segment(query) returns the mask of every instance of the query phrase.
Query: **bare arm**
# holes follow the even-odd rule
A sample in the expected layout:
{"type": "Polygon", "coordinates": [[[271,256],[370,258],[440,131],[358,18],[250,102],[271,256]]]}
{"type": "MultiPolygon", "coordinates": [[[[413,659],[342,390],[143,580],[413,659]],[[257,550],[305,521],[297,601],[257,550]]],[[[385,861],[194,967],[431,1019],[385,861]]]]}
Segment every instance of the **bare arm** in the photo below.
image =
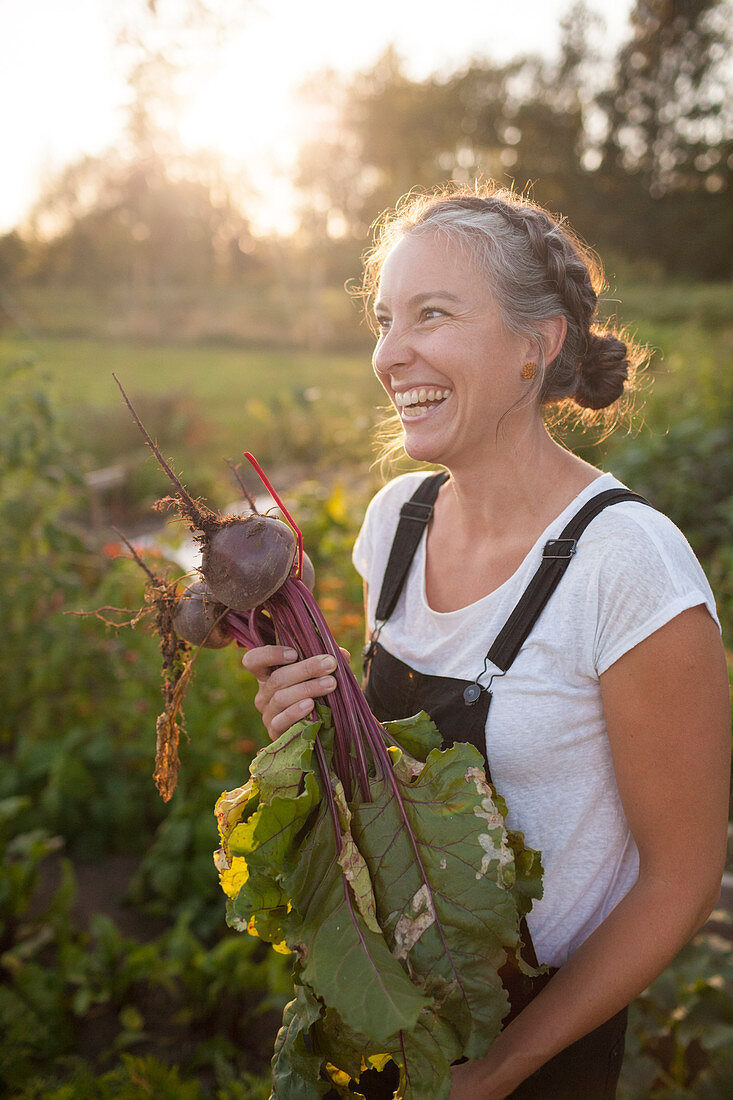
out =
{"type": "Polygon", "coordinates": [[[486,1058],[454,1068],[451,1100],[499,1100],[554,1055],[605,1021],[636,997],[662,971],[705,920],[718,899],[726,847],[729,762],[729,703],[725,659],[718,629],[706,609],[702,605],[687,610],[621,657],[601,678],[602,697],[621,802],[641,857],[637,883],[531,1004],[498,1037],[486,1058]]]}

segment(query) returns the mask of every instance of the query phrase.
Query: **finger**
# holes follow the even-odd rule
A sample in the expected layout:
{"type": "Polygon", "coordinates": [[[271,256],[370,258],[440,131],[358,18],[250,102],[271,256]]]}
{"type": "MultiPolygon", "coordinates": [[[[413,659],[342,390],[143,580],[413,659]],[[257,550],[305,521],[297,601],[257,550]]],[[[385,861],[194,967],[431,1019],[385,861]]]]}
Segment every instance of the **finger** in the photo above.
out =
{"type": "Polygon", "coordinates": [[[304,699],[311,699],[321,697],[334,691],[337,686],[337,680],[331,674],[319,678],[298,683],[292,686],[280,689],[272,694],[267,708],[273,715],[284,711],[304,699]]]}
{"type": "Polygon", "coordinates": [[[306,698],[294,704],[275,716],[266,723],[269,735],[273,740],[280,736],[298,722],[304,720],[313,710],[315,705],[313,698],[306,698]]]}
{"type": "Polygon", "coordinates": [[[351,657],[351,656],[350,652],[343,647],[339,647],[341,653],[347,661],[350,661],[351,657]]]}
{"type": "Polygon", "coordinates": [[[320,654],[295,663],[291,665],[284,665],[273,670],[269,678],[268,685],[273,693],[287,687],[317,678],[335,670],[337,666],[336,658],[330,655],[320,654]]]}
{"type": "Polygon", "coordinates": [[[242,660],[243,666],[259,680],[267,677],[274,669],[298,660],[298,654],[293,648],[273,645],[266,646],[256,647],[247,651],[242,660]]]}

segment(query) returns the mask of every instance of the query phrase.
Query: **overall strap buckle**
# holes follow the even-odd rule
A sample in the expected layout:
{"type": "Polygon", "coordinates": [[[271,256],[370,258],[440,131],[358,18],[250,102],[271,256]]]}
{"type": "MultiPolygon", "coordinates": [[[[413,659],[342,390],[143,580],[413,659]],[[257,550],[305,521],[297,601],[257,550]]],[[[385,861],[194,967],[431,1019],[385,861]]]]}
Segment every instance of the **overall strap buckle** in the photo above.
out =
{"type": "Polygon", "coordinates": [[[549,539],[544,546],[542,556],[543,560],[550,560],[555,559],[564,560],[568,560],[576,553],[577,539],[571,538],[549,539]]]}
{"type": "Polygon", "coordinates": [[[412,500],[409,500],[401,506],[400,513],[401,517],[418,521],[424,524],[428,523],[433,513],[433,504],[427,504],[412,500]]]}

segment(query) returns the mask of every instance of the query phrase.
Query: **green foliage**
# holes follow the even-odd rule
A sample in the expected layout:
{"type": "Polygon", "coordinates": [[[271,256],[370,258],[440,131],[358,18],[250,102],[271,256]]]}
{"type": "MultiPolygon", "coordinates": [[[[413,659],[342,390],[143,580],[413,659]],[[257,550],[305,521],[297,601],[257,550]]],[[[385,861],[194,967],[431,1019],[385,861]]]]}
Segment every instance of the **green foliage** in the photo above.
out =
{"type": "Polygon", "coordinates": [[[644,413],[645,424],[635,437],[614,437],[609,444],[609,463],[615,474],[646,497],[680,527],[702,563],[715,594],[725,637],[731,638],[733,629],[733,539],[733,374],[725,369],[729,337],[724,332],[711,348],[701,342],[693,326],[680,326],[664,371],[660,369],[644,413]]]}
{"type": "Polygon", "coordinates": [[[162,1100],[202,1100],[201,1084],[197,1081],[182,1081],[177,1067],[169,1067],[150,1057],[142,1058],[123,1053],[120,1066],[100,1076],[96,1075],[90,1067],[81,1062],[73,1063],[73,1076],[70,1083],[57,1087],[47,1087],[44,1083],[31,1084],[17,1094],[15,1100],[140,1100],[140,1096],[153,1095],[162,1100]]]}
{"type": "Polygon", "coordinates": [[[733,524],[733,420],[716,428],[709,426],[702,415],[693,415],[672,425],[664,435],[654,435],[641,442],[628,443],[615,462],[617,475],[645,496],[679,526],[706,567],[709,580],[718,597],[719,611],[727,636],[733,628],[733,591],[729,585],[733,572],[733,545],[729,539],[733,524]]]}
{"type": "MultiPolygon", "coordinates": [[[[137,347],[123,341],[48,338],[38,343],[38,355],[56,388],[55,418],[64,432],[83,439],[78,472],[120,463],[128,470],[125,486],[107,493],[103,499],[118,526],[126,526],[131,517],[150,523],[149,502],[168,488],[123,405],[110,373],[116,372],[147,425],[177,469],[184,468],[191,490],[225,506],[238,492],[223,463],[224,456],[238,462],[245,447],[272,471],[283,471],[288,481],[319,470],[326,475],[347,463],[369,463],[372,448],[370,431],[382,391],[371,370],[367,358],[332,353],[317,356],[299,351],[272,351],[172,344],[137,347]]],[[[18,357],[28,353],[29,341],[10,337],[0,341],[0,355],[18,357]]],[[[248,478],[250,486],[259,492],[256,479],[248,478]]]]}
{"type": "MultiPolygon", "coordinates": [[[[619,1091],[619,1100],[675,1100],[692,1097],[702,1100],[720,1100],[733,1092],[733,1059],[730,1046],[731,1028],[733,1024],[733,943],[715,934],[702,934],[686,946],[675,961],[631,1007],[627,1048],[619,1091]]],[[[728,934],[733,930],[728,917],[728,934]]]]}
{"type": "Polygon", "coordinates": [[[46,905],[33,905],[38,889],[41,866],[45,859],[62,846],[63,841],[40,828],[24,831],[18,828],[18,822],[30,805],[30,799],[17,797],[0,800],[0,973],[3,979],[0,992],[0,1087],[18,1084],[39,1062],[45,1063],[63,1054],[71,1040],[71,1027],[63,1002],[63,982],[56,971],[47,969],[42,962],[49,952],[66,951],[72,933],[69,914],[74,888],[70,864],[64,861],[61,885],[46,905]]]}
{"type": "Polygon", "coordinates": [[[4,370],[0,415],[4,436],[0,490],[0,513],[5,523],[5,578],[0,601],[12,658],[0,683],[3,764],[0,791],[0,1092],[34,1095],[141,1095],[135,1080],[154,1082],[162,1095],[203,1095],[206,1083],[226,1097],[247,1096],[240,1083],[265,1065],[259,1049],[259,1029],[271,1036],[289,988],[277,966],[251,941],[225,936],[209,855],[216,835],[209,811],[223,784],[238,782],[263,730],[250,705],[252,686],[231,690],[242,673],[235,654],[203,654],[189,718],[196,736],[181,746],[185,776],[167,819],[151,780],[159,697],[156,644],[142,628],[122,636],[93,617],[65,614],[105,606],[136,608],[142,596],[141,574],[131,563],[106,559],[74,522],[85,506],[78,459],[65,440],[41,379],[30,364],[14,364],[4,370]],[[105,894],[76,899],[70,859],[59,859],[64,848],[81,873],[119,853],[138,867],[135,884],[120,904],[105,894]],[[156,829],[164,827],[180,836],[150,876],[139,856],[156,845],[156,829]],[[181,1074],[149,1059],[110,1068],[130,1046],[138,1053],[158,1052],[181,1063],[181,1074]],[[120,932],[122,922],[138,929],[137,938],[120,932]]]}

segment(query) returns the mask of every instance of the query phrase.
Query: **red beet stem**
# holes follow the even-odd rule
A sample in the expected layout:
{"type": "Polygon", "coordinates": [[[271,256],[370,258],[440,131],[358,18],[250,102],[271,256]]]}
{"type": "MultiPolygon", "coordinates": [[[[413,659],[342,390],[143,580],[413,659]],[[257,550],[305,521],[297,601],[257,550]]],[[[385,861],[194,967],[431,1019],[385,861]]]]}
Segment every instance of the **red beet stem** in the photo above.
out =
{"type": "MultiPolygon", "coordinates": [[[[289,592],[286,598],[278,600],[273,598],[271,602],[278,605],[272,609],[278,623],[278,631],[282,644],[292,645],[305,657],[314,656],[323,651],[323,641],[316,631],[306,612],[292,599],[293,593],[289,592]]],[[[333,715],[334,733],[334,769],[341,780],[348,800],[350,800],[352,792],[349,759],[349,747],[351,742],[360,737],[360,729],[351,727],[343,693],[333,692],[330,697],[329,704],[333,715]]]]}
{"type": "Polygon", "coordinates": [[[331,651],[337,660],[340,689],[348,712],[348,726],[353,732],[351,740],[356,751],[357,761],[357,775],[363,797],[368,801],[368,766],[361,731],[364,716],[368,715],[368,721],[378,729],[382,728],[369,710],[360,687],[347,661],[333,638],[324,616],[315,598],[303,582],[292,579],[285,583],[290,585],[288,592],[297,593],[309,614],[315,622],[320,638],[331,640],[333,647],[331,651]],[[364,704],[363,711],[359,704],[360,699],[364,704]]]}
{"type": "Polygon", "coordinates": [[[250,648],[264,644],[258,621],[274,626],[280,644],[292,646],[305,658],[328,651],[336,658],[338,688],[322,700],[332,710],[334,730],[334,767],[349,800],[351,796],[351,764],[362,798],[369,802],[368,765],[364,741],[364,725],[370,723],[375,732],[383,730],[369,710],[352,670],[337,645],[314,598],[305,584],[295,578],[288,578],[282,588],[265,604],[271,620],[264,619],[259,611],[242,613],[229,610],[225,620],[227,627],[240,644],[250,648]],[[350,757],[353,747],[355,760],[350,757]]]}

